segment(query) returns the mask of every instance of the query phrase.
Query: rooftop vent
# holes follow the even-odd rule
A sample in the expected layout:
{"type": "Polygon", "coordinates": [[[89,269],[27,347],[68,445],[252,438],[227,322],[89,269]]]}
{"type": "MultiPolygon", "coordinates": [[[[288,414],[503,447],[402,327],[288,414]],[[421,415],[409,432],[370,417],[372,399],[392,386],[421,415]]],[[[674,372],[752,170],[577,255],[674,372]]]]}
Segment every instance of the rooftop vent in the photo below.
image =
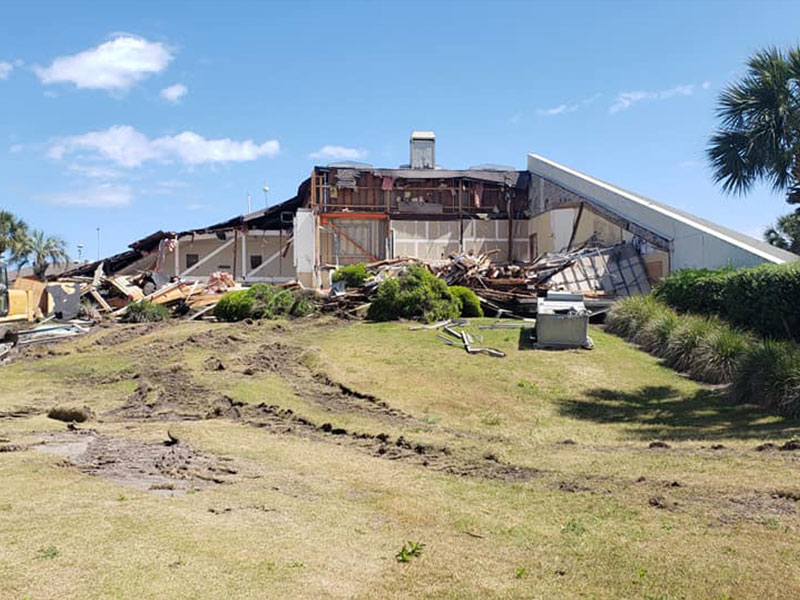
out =
{"type": "Polygon", "coordinates": [[[413,131],[411,135],[410,144],[410,167],[413,169],[435,169],[435,134],[431,131],[413,131]]]}

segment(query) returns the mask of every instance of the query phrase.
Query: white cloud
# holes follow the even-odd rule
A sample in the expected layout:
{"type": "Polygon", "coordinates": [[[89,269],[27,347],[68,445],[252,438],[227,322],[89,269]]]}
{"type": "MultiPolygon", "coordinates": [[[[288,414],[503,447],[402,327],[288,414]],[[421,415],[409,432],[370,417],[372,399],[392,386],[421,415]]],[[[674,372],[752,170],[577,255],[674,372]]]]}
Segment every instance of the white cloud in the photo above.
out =
{"type": "Polygon", "coordinates": [[[9,153],[13,153],[14,154],[22,152],[24,149],[24,145],[22,144],[15,144],[9,147],[9,153]]]}
{"type": "Polygon", "coordinates": [[[537,115],[542,116],[552,116],[574,112],[578,109],[578,105],[572,105],[562,104],[553,108],[545,109],[537,109],[537,115]]]}
{"type": "Polygon", "coordinates": [[[120,171],[115,169],[97,165],[90,165],[72,164],[68,166],[68,171],[93,179],[101,179],[105,180],[112,179],[117,179],[122,177],[125,175],[120,171]]]}
{"type": "Polygon", "coordinates": [[[34,70],[43,84],[66,83],[73,83],[79,88],[124,91],[149,75],[163,71],[173,58],[172,51],[164,44],[129,35],[118,35],[114,39],[74,55],[57,57],[49,67],[34,66],[34,70]]]}
{"type": "Polygon", "coordinates": [[[681,84],[671,88],[659,91],[638,91],[622,92],[618,94],[614,103],[608,110],[612,114],[631,107],[635,103],[645,100],[664,100],[678,96],[690,96],[694,93],[696,86],[693,84],[681,84]]]}
{"type": "Polygon", "coordinates": [[[13,64],[7,61],[0,61],[0,80],[4,80],[7,79],[11,72],[15,68],[13,64]]]}
{"type": "Polygon", "coordinates": [[[711,86],[712,85],[710,81],[705,81],[701,84],[701,88],[705,90],[708,90],[711,86]]]}
{"type": "Polygon", "coordinates": [[[180,99],[188,93],[188,88],[183,84],[178,83],[162,89],[160,93],[161,97],[170,102],[175,103],[179,102],[180,99]]]}
{"type": "Polygon", "coordinates": [[[235,141],[228,138],[208,140],[194,132],[188,131],[172,136],[167,136],[151,139],[129,125],[113,126],[106,130],[91,132],[58,140],[53,143],[46,154],[50,157],[57,160],[72,154],[86,155],[107,160],[127,168],[137,167],[148,161],[167,162],[176,161],[189,165],[208,163],[242,162],[255,160],[263,156],[272,157],[278,154],[280,148],[278,140],[269,140],[259,145],[251,140],[235,141]]]}
{"type": "Polygon", "coordinates": [[[603,97],[603,94],[598,92],[587,98],[582,101],[583,104],[587,105],[591,104],[602,97],[603,97]]]}
{"type": "Polygon", "coordinates": [[[175,189],[186,188],[191,185],[187,182],[179,180],[164,180],[156,182],[156,185],[162,188],[169,189],[175,189]]]}
{"type": "Polygon", "coordinates": [[[368,154],[365,150],[334,145],[325,145],[318,151],[314,152],[309,155],[309,158],[318,159],[349,160],[356,160],[365,158],[368,154]]]}
{"type": "Polygon", "coordinates": [[[101,208],[116,208],[126,206],[131,203],[133,196],[129,186],[105,183],[79,191],[50,194],[41,198],[53,205],[101,208]]]}

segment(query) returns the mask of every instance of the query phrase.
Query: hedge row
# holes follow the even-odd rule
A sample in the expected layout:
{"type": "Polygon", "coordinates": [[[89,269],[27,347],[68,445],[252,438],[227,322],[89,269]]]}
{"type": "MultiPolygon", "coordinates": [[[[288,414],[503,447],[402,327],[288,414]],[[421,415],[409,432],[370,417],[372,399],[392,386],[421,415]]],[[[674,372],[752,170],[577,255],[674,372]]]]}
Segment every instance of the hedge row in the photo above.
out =
{"type": "Polygon", "coordinates": [[[746,328],[766,337],[800,341],[800,264],[795,263],[786,265],[764,265],[752,268],[711,270],[703,269],[687,269],[668,275],[654,289],[654,296],[678,311],[718,316],[738,327],[746,328]]]}
{"type": "Polygon", "coordinates": [[[638,344],[651,353],[664,359],[666,364],[698,380],[713,383],[730,383],[729,392],[734,401],[754,403],[785,416],[800,416],[800,345],[792,342],[760,341],[714,316],[682,315],[651,296],[638,296],[617,301],[607,318],[608,330],[638,344]]]}

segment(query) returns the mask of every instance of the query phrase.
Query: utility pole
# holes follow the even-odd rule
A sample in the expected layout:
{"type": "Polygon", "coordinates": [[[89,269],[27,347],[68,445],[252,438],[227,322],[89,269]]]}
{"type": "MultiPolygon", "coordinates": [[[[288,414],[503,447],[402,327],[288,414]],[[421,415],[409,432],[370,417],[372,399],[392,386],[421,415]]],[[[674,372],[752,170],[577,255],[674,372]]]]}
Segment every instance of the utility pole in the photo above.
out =
{"type": "Polygon", "coordinates": [[[251,202],[251,196],[248,192],[247,201],[248,205],[247,203],[248,208],[247,212],[249,215],[252,211],[251,202]]]}
{"type": "Polygon", "coordinates": [[[269,187],[265,184],[262,189],[264,193],[265,197],[265,208],[268,208],[268,199],[269,187]]]}

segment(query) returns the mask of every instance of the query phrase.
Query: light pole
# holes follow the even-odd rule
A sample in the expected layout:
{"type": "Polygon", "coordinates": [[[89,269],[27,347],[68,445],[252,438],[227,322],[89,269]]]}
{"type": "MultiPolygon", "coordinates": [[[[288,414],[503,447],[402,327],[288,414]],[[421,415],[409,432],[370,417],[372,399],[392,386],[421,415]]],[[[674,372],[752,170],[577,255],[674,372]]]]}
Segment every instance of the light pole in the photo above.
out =
{"type": "Polygon", "coordinates": [[[79,244],[77,245],[78,253],[78,262],[81,263],[83,262],[82,257],[83,256],[84,244],[79,244]]]}
{"type": "Polygon", "coordinates": [[[268,208],[268,199],[269,187],[265,184],[262,189],[264,193],[265,197],[265,208],[268,208]]]}

